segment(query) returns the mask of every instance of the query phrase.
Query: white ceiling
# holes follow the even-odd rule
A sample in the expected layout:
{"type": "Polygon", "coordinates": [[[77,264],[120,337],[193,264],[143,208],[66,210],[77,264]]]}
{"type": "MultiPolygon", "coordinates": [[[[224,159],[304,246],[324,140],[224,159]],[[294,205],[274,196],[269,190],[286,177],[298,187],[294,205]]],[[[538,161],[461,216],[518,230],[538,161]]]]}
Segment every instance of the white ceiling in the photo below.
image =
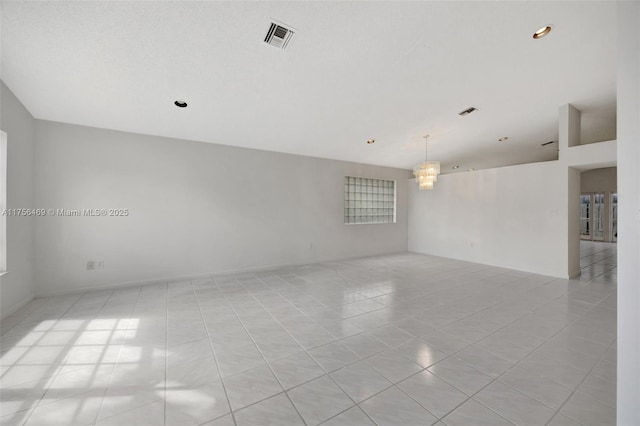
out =
{"type": "Polygon", "coordinates": [[[541,143],[558,139],[558,106],[570,102],[583,111],[583,139],[588,142],[615,138],[616,42],[616,2],[450,2],[2,2],[2,79],[36,118],[170,137],[405,168],[424,159],[423,134],[430,133],[429,158],[442,161],[444,172],[459,163],[461,170],[556,159],[557,144],[540,148],[541,143]],[[281,21],[297,30],[285,52],[262,42],[271,20],[281,21]],[[545,38],[532,40],[533,31],[550,23],[554,30],[545,38]],[[463,118],[457,113],[473,105],[480,110],[463,118]],[[189,107],[181,110],[173,105],[174,99],[187,99],[189,107]],[[504,135],[510,138],[505,144],[496,140],[504,135]],[[371,146],[364,142],[372,137],[377,141],[371,146]]]}

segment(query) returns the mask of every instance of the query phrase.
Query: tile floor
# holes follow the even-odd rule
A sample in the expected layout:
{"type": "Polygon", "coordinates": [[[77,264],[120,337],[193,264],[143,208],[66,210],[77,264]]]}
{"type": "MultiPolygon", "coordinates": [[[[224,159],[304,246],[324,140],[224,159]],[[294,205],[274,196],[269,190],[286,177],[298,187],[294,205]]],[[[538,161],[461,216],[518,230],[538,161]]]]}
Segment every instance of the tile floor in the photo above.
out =
{"type": "Polygon", "coordinates": [[[87,425],[404,425],[602,425],[615,423],[616,339],[616,245],[582,242],[583,273],[579,280],[565,280],[448,259],[412,254],[393,255],[272,270],[35,300],[1,323],[1,366],[0,423],[38,425],[70,424],[87,425]]]}

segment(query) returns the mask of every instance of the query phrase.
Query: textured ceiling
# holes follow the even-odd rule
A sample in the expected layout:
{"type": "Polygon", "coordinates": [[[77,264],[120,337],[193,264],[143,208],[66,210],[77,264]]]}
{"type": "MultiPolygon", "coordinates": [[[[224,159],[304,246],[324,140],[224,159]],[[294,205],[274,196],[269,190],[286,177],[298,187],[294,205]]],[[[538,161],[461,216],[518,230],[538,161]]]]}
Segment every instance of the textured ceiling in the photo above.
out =
{"type": "Polygon", "coordinates": [[[423,134],[430,133],[429,158],[442,161],[444,172],[459,164],[462,170],[555,159],[557,144],[541,147],[541,143],[557,139],[558,106],[570,102],[583,111],[583,141],[615,139],[616,41],[616,2],[472,2],[2,2],[2,79],[36,118],[140,133],[405,168],[424,159],[423,134]],[[281,21],[297,29],[286,51],[262,43],[271,20],[281,21]],[[545,38],[532,40],[532,32],[550,23],[554,30],[545,38]],[[462,118],[456,113],[473,105],[479,111],[462,118]],[[187,99],[189,107],[181,110],[172,105],[175,99],[187,99]],[[372,137],[377,141],[371,146],[364,142],[372,137]],[[496,141],[506,135],[509,142],[496,141]]]}

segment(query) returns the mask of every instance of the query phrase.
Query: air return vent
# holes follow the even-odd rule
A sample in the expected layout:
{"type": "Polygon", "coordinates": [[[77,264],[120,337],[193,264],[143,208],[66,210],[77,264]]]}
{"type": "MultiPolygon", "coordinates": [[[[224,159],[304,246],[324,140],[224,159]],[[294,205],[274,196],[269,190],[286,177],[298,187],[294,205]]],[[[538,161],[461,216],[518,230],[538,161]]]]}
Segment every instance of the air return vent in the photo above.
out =
{"type": "Polygon", "coordinates": [[[266,43],[281,49],[285,49],[294,33],[291,29],[287,28],[280,24],[271,23],[268,31],[264,41],[266,43]]]}
{"type": "Polygon", "coordinates": [[[477,108],[473,107],[471,107],[459,112],[460,117],[461,116],[465,116],[473,112],[477,111],[477,108]]]}

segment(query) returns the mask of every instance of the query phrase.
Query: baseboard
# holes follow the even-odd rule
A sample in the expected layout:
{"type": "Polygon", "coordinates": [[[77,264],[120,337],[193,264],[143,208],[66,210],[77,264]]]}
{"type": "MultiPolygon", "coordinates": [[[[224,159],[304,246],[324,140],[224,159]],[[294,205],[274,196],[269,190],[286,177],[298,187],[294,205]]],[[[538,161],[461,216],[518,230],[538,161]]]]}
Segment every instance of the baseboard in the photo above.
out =
{"type": "Polygon", "coordinates": [[[212,277],[250,272],[265,271],[269,271],[283,268],[296,267],[321,263],[343,261],[373,257],[382,256],[387,256],[408,253],[405,251],[397,251],[399,252],[384,253],[360,256],[333,258],[318,260],[315,262],[307,262],[277,265],[229,270],[186,276],[177,276],[139,281],[135,281],[94,286],[88,286],[72,289],[49,292],[43,291],[37,291],[35,297],[41,298],[68,295],[82,293],[89,291],[112,290],[146,285],[163,284],[169,282],[174,282],[212,277]]]}
{"type": "Polygon", "coordinates": [[[11,306],[12,307],[8,309],[3,311],[0,316],[0,320],[3,320],[11,315],[16,312],[30,302],[36,298],[37,296],[33,295],[26,298],[20,302],[11,306]]]}
{"type": "Polygon", "coordinates": [[[94,286],[87,286],[74,289],[62,290],[50,292],[37,292],[35,297],[42,298],[69,295],[91,291],[110,290],[148,285],[164,284],[168,282],[173,282],[191,280],[203,278],[208,278],[218,274],[197,274],[199,275],[162,278],[139,281],[135,281],[119,283],[94,286]]]}
{"type": "Polygon", "coordinates": [[[445,259],[450,259],[462,261],[479,265],[489,266],[498,268],[505,269],[539,275],[554,278],[567,279],[567,274],[564,274],[551,271],[541,271],[529,269],[523,269],[517,265],[509,265],[494,263],[488,263],[482,262],[478,260],[472,260],[465,258],[453,255],[449,256],[445,256],[441,254],[435,254],[415,251],[409,250],[409,253],[411,253],[431,256],[434,257],[439,257],[445,259]]]}
{"type": "Polygon", "coordinates": [[[581,270],[579,269],[569,274],[569,279],[572,279],[577,277],[581,275],[581,270]]]}

